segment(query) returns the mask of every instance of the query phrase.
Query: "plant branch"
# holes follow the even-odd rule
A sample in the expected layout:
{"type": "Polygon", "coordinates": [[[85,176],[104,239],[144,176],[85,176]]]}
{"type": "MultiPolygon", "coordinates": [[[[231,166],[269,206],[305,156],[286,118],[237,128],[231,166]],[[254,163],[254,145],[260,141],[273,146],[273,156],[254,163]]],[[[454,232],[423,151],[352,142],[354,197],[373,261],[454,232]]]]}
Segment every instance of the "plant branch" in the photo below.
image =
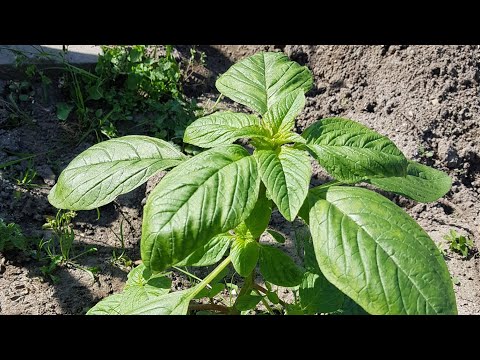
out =
{"type": "Polygon", "coordinates": [[[262,296],[261,301],[267,310],[271,315],[275,315],[275,314],[270,306],[263,296],[260,293],[257,289],[254,289],[254,291],[257,295],[262,296]]]}
{"type": "Polygon", "coordinates": [[[230,256],[229,256],[223,260],[214,270],[197,285],[196,286],[191,296],[194,297],[213,280],[216,276],[220,274],[222,270],[230,264],[231,260],[230,256]]]}
{"type": "MultiPolygon", "coordinates": [[[[256,283],[254,283],[253,286],[254,289],[259,291],[265,294],[267,294],[269,291],[256,283]]],[[[279,303],[283,306],[285,307],[287,304],[283,301],[280,299],[279,298],[279,303]]]]}
{"type": "Polygon", "coordinates": [[[242,296],[250,293],[253,287],[255,274],[255,270],[253,270],[250,274],[245,277],[245,280],[243,286],[240,290],[233,306],[232,309],[236,314],[240,314],[240,313],[236,308],[237,302],[238,304],[238,299],[242,296]]]}

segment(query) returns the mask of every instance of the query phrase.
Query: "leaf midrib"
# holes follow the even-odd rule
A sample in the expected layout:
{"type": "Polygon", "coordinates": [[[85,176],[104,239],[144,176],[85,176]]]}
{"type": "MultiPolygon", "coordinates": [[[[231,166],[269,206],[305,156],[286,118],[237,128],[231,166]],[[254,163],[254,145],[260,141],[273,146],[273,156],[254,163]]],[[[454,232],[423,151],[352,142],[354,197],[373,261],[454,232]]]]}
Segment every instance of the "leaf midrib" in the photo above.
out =
{"type": "MultiPolygon", "coordinates": [[[[189,194],[187,199],[183,203],[176,211],[170,211],[171,215],[167,220],[163,222],[162,228],[166,226],[178,213],[182,209],[204,184],[210,181],[214,176],[218,176],[218,173],[227,167],[233,165],[238,166],[238,162],[243,160],[246,158],[248,159],[249,156],[245,156],[241,158],[232,162],[230,162],[219,168],[200,184],[196,187],[191,184],[186,184],[183,186],[191,186],[196,188],[189,194]]],[[[174,240],[169,236],[170,248],[170,257],[173,258],[174,248],[174,240]]],[[[150,248],[150,253],[153,253],[155,246],[156,242],[153,242],[150,248]]],[[[153,213],[150,217],[154,217],[161,213],[168,213],[166,211],[153,213]]],[[[154,233],[150,233],[150,236],[154,234],[158,234],[158,231],[154,233]]]]}

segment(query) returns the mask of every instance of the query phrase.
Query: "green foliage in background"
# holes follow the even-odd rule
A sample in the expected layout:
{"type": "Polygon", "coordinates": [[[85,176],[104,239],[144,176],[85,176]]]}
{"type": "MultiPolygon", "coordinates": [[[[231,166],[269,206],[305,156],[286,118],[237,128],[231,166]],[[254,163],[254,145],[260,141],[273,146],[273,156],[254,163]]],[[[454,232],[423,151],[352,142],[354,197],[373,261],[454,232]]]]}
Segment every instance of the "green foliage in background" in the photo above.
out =
{"type": "MultiPolygon", "coordinates": [[[[72,111],[76,109],[77,116],[84,123],[90,126],[91,118],[96,119],[95,125],[105,137],[112,138],[119,135],[119,122],[130,122],[129,128],[142,128],[144,132],[156,137],[170,140],[176,138],[181,139],[186,126],[195,119],[195,111],[199,109],[194,101],[188,101],[183,94],[181,85],[182,73],[179,64],[173,55],[173,49],[172,45],[166,45],[164,55],[160,55],[160,47],[142,45],[124,46],[117,45],[113,46],[102,46],[103,53],[99,55],[98,61],[93,74],[69,65],[66,66],[67,73],[66,82],[69,96],[73,101],[57,104],[57,117],[63,121],[68,119],[72,111]]],[[[193,51],[189,62],[197,61],[197,53],[193,51]]],[[[205,59],[200,55],[201,62],[205,59]]]]}
{"type": "Polygon", "coordinates": [[[3,219],[0,218],[0,252],[6,251],[14,249],[25,250],[27,246],[27,239],[23,234],[19,225],[14,223],[10,223],[6,224],[3,219]]]}

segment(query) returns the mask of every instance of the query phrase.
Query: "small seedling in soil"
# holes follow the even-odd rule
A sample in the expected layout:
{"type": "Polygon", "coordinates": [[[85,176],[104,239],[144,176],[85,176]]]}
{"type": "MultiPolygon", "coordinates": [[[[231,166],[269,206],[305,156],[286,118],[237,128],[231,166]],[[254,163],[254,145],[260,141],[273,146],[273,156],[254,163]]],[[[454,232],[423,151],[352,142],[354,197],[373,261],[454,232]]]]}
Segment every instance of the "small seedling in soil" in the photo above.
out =
{"type": "Polygon", "coordinates": [[[467,236],[459,234],[452,228],[449,233],[444,236],[444,240],[445,239],[449,245],[449,249],[457,253],[462,255],[463,258],[466,258],[475,250],[474,241],[467,236]]]}
{"type": "Polygon", "coordinates": [[[3,252],[15,249],[22,250],[26,250],[27,246],[27,238],[23,234],[19,225],[14,223],[10,223],[6,224],[3,219],[0,218],[0,252],[3,252]]]}
{"type": "Polygon", "coordinates": [[[74,261],[80,257],[98,251],[95,247],[89,248],[77,255],[72,256],[72,251],[75,235],[73,228],[71,226],[71,222],[76,215],[75,211],[67,211],[59,210],[54,218],[49,218],[42,228],[52,230],[52,238],[45,240],[46,239],[39,240],[37,255],[40,261],[47,261],[47,264],[40,268],[44,276],[48,276],[54,283],[58,282],[58,277],[53,274],[58,266],[71,266],[85,271],[90,274],[93,278],[98,269],[93,267],[83,267],[74,261]],[[45,253],[45,256],[40,255],[45,253]]]}
{"type": "MultiPolygon", "coordinates": [[[[131,268],[133,264],[133,262],[128,256],[126,253],[125,243],[124,239],[123,230],[123,219],[120,224],[120,233],[119,235],[114,232],[115,237],[120,241],[121,249],[121,253],[117,254],[115,248],[112,252],[112,256],[111,261],[112,264],[121,268],[131,268]]],[[[100,213],[98,213],[98,220],[100,217],[100,213]]]]}
{"type": "Polygon", "coordinates": [[[142,265],[132,270],[123,292],[106,298],[89,310],[88,314],[187,314],[198,310],[229,314],[252,313],[261,303],[268,313],[305,314],[328,313],[357,314],[456,314],[457,310],[452,281],[443,257],[426,232],[402,209],[382,195],[357,185],[364,183],[422,202],[432,202],[445,195],[451,187],[451,179],[440,171],[407,159],[391,140],[357,122],[341,118],[326,118],[313,123],[300,135],[292,131],[297,117],[305,106],[305,93],[312,88],[313,78],[308,68],[291,61],[283,53],[257,53],[235,64],[217,80],[216,87],[223,95],[248,107],[256,113],[216,112],[195,121],[185,131],[183,141],[205,150],[189,158],[167,141],[144,136],[127,136],[99,143],[79,155],[64,170],[49,195],[50,203],[60,209],[88,210],[100,207],[146,182],[154,173],[171,168],[149,195],[143,213],[142,237],[140,245],[142,265]],[[260,241],[274,209],[288,221],[303,220],[302,252],[303,262],[299,266],[283,251],[280,234],[268,233],[280,242],[276,247],[260,241]],[[164,272],[174,267],[216,265],[215,269],[191,288],[172,292],[164,272]],[[212,294],[217,277],[224,277],[233,269],[242,278],[231,304],[212,294]],[[293,304],[282,303],[269,289],[263,290],[257,282],[257,273],[265,282],[299,291],[293,304]],[[319,163],[335,180],[310,189],[313,159],[319,163]],[[253,149],[253,154],[234,142],[246,138],[253,149]]]}
{"type": "Polygon", "coordinates": [[[420,146],[418,150],[418,153],[420,157],[429,159],[433,157],[434,155],[434,151],[430,150],[428,151],[422,146],[420,146]]]}
{"type": "Polygon", "coordinates": [[[27,165],[25,170],[20,173],[19,177],[15,179],[16,184],[21,187],[28,189],[34,188],[35,187],[39,187],[39,185],[35,183],[36,177],[37,179],[37,173],[35,169],[34,170],[33,162],[29,161],[27,165]]]}

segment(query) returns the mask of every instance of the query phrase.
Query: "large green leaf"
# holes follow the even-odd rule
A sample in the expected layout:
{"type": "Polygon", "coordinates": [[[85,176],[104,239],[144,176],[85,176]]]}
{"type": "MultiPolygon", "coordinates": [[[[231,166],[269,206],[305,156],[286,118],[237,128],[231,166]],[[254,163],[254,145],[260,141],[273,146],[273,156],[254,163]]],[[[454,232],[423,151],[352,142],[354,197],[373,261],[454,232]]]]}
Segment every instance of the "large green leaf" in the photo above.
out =
{"type": "Polygon", "coordinates": [[[124,293],[117,294],[111,295],[103,299],[94,306],[89,310],[87,311],[86,315],[122,315],[121,308],[122,303],[124,299],[124,293]]]}
{"type": "Polygon", "coordinates": [[[267,130],[263,128],[260,120],[257,116],[242,113],[224,112],[218,112],[211,115],[197,119],[185,129],[184,142],[205,148],[212,148],[221,145],[231,144],[236,140],[242,138],[251,138],[253,137],[268,138],[269,134],[267,130]]]}
{"type": "Polygon", "coordinates": [[[345,297],[343,293],[342,293],[325,278],[321,272],[317,273],[307,271],[304,275],[299,290],[300,305],[307,314],[328,313],[336,311],[340,309],[344,303],[345,297]]]}
{"type": "Polygon", "coordinates": [[[337,314],[342,315],[370,315],[366,311],[350,298],[349,297],[345,295],[344,298],[344,302],[343,304],[337,313],[337,314]]]}
{"type": "Polygon", "coordinates": [[[183,260],[176,264],[176,266],[207,266],[212,265],[220,261],[230,246],[230,245],[234,237],[228,234],[221,234],[214,237],[205,244],[196,250],[190,255],[183,260]]]}
{"type": "Polygon", "coordinates": [[[250,237],[246,238],[241,237],[237,237],[232,245],[231,249],[230,254],[235,271],[239,274],[244,277],[248,276],[254,269],[258,261],[259,255],[259,245],[254,239],[250,237]]]}
{"type": "Polygon", "coordinates": [[[184,162],[166,175],[151,193],[144,208],[144,217],[142,229],[141,252],[143,262],[154,271],[161,271],[181,261],[205,244],[214,236],[234,228],[248,216],[255,206],[258,195],[260,181],[255,160],[245,149],[237,145],[228,145],[203,152],[184,162]]]}
{"type": "Polygon", "coordinates": [[[193,297],[193,288],[175,292],[174,292],[137,304],[136,308],[128,311],[123,314],[127,315],[187,315],[189,304],[193,297]]]}
{"type": "Polygon", "coordinates": [[[157,296],[166,294],[170,291],[171,287],[171,280],[163,274],[152,274],[150,270],[146,268],[144,264],[141,264],[129,272],[124,290],[127,290],[132,288],[136,288],[144,292],[146,298],[149,298],[157,296]]]}
{"type": "Polygon", "coordinates": [[[451,189],[452,180],[446,173],[418,163],[413,161],[408,161],[407,177],[392,177],[373,179],[369,180],[370,183],[384,190],[397,193],[420,202],[432,202],[444,196],[451,189]]]}
{"type": "Polygon", "coordinates": [[[287,287],[293,287],[300,284],[302,280],[303,272],[294,262],[290,256],[286,255],[283,251],[268,245],[262,245],[260,251],[260,262],[259,260],[260,271],[266,281],[276,285],[287,287]]]}
{"type": "Polygon", "coordinates": [[[307,145],[314,154],[320,164],[333,176],[338,180],[346,182],[356,182],[373,178],[396,176],[406,176],[407,159],[391,140],[354,121],[340,118],[327,118],[319,121],[308,127],[302,135],[307,141],[307,145]]]}
{"type": "Polygon", "coordinates": [[[137,289],[128,289],[122,293],[109,296],[98,303],[87,312],[87,315],[184,315],[187,313],[189,304],[192,299],[191,293],[191,289],[184,290],[153,297],[146,299],[138,295],[137,289]]]}
{"type": "Polygon", "coordinates": [[[291,131],[295,124],[295,117],[301,112],[305,105],[305,96],[302,90],[298,90],[287,95],[271,106],[270,108],[263,117],[265,124],[272,129],[272,133],[275,134],[278,132],[287,132],[291,131]]]}
{"type": "Polygon", "coordinates": [[[157,274],[152,276],[150,271],[142,264],[132,270],[128,275],[128,279],[125,287],[122,293],[110,296],[102,300],[87,312],[88,315],[100,315],[107,314],[112,315],[121,314],[125,314],[136,311],[137,308],[150,300],[159,298],[169,293],[171,286],[171,280],[162,274],[157,274]]]}
{"type": "Polygon", "coordinates": [[[398,206],[377,193],[362,188],[333,186],[328,188],[318,188],[310,190],[308,199],[310,205],[309,220],[317,262],[322,272],[328,280],[371,314],[455,314],[457,310],[452,284],[445,262],[435,244],[418,224],[398,206]]]}
{"type": "Polygon", "coordinates": [[[307,67],[301,66],[297,63],[289,60],[287,56],[282,53],[266,52],[262,52],[246,58],[230,67],[216,82],[217,89],[224,95],[235,101],[247,106],[256,111],[262,115],[266,113],[271,106],[290,93],[298,89],[306,92],[312,87],[313,79],[311,74],[307,67]]]}
{"type": "Polygon", "coordinates": [[[262,296],[256,295],[246,294],[241,296],[237,299],[235,307],[239,310],[242,311],[246,311],[255,309],[258,303],[262,300],[262,296]]]}
{"type": "Polygon", "coordinates": [[[258,162],[259,166],[259,171],[263,182],[282,215],[289,221],[293,221],[307,196],[312,171],[309,155],[304,151],[287,146],[283,146],[275,150],[255,150],[254,155],[258,162]]]}
{"type": "Polygon", "coordinates": [[[61,174],[56,185],[51,190],[47,200],[54,206],[61,209],[82,210],[88,210],[102,206],[112,201],[119,195],[129,192],[147,181],[149,177],[161,170],[175,166],[187,158],[173,146],[165,141],[145,136],[132,135],[118,138],[99,143],[91,147],[80,154],[73,160],[61,174]]]}

